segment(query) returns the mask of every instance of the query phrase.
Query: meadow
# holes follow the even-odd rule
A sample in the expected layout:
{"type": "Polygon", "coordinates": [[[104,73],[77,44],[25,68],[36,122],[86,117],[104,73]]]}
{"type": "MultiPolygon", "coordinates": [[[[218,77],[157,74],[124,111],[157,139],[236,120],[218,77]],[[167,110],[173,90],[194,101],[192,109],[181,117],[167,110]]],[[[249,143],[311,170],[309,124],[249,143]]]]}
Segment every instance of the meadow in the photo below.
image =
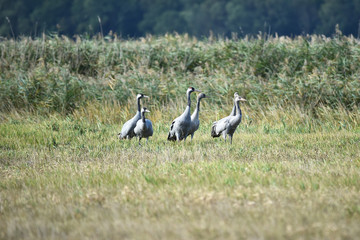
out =
{"type": "MultiPolygon", "coordinates": [[[[360,234],[360,80],[360,43],[358,39],[342,36],[339,32],[331,38],[316,35],[293,38],[265,36],[226,39],[209,37],[201,40],[184,35],[149,36],[140,39],[124,40],[112,35],[100,38],[44,36],[40,38],[1,39],[0,47],[0,239],[285,239],[356,239],[360,234]],[[185,109],[185,91],[190,85],[200,89],[210,97],[203,100],[200,115],[200,127],[192,141],[172,143],[165,140],[172,120],[185,109]],[[130,141],[119,141],[116,136],[124,122],[136,113],[136,95],[140,91],[151,97],[141,103],[152,111],[147,115],[154,125],[154,136],[139,148],[136,138],[130,141]],[[247,98],[247,103],[241,105],[243,116],[242,122],[235,133],[232,145],[209,135],[212,122],[228,115],[231,110],[234,91],[247,98]]],[[[191,96],[194,108],[195,96],[191,96]]]]}

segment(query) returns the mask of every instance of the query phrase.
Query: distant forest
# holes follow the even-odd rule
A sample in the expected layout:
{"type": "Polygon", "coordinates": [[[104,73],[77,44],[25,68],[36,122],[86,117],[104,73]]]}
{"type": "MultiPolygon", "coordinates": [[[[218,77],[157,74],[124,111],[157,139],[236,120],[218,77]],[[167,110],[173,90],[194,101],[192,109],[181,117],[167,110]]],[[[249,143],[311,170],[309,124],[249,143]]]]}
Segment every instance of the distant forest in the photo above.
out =
{"type": "Polygon", "coordinates": [[[0,37],[17,37],[23,35],[36,37],[44,33],[50,33],[63,34],[71,37],[77,34],[84,35],[92,35],[100,33],[107,35],[111,31],[124,38],[145,36],[146,34],[185,33],[199,37],[208,36],[211,31],[214,35],[229,36],[233,33],[242,36],[249,34],[256,35],[258,32],[291,36],[306,34],[322,34],[330,36],[334,33],[336,23],[344,35],[353,35],[359,38],[360,0],[63,0],[59,1],[53,0],[0,0],[0,37]]]}

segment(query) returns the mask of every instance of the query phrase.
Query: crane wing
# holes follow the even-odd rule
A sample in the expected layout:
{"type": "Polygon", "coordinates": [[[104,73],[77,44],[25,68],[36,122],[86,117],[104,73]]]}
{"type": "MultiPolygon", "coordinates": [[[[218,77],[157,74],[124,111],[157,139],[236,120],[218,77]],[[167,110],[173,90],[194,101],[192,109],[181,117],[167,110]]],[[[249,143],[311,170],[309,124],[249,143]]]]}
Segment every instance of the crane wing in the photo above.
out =
{"type": "Polygon", "coordinates": [[[231,117],[226,117],[222,119],[213,123],[212,128],[211,136],[214,137],[219,137],[222,132],[225,131],[229,124],[230,118],[231,117]]]}
{"type": "Polygon", "coordinates": [[[126,138],[130,139],[134,137],[135,136],[134,129],[138,120],[141,118],[140,113],[137,113],[134,117],[126,122],[123,126],[120,133],[118,135],[120,140],[121,139],[126,139],[126,138]]]}
{"type": "Polygon", "coordinates": [[[170,141],[176,141],[175,131],[174,133],[173,129],[176,121],[176,118],[172,123],[170,127],[170,130],[168,134],[168,138],[166,138],[170,141]]]}

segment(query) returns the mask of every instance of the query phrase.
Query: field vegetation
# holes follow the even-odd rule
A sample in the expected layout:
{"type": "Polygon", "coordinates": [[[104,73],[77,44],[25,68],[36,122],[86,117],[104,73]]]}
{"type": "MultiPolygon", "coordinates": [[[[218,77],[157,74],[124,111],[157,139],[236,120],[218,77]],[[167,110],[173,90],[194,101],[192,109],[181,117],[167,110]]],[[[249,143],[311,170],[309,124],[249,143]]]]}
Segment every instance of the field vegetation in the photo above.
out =
{"type": "Polygon", "coordinates": [[[0,239],[250,239],[356,239],[360,234],[360,79],[360,43],[357,38],[343,36],[339,31],[331,38],[315,35],[292,38],[261,35],[254,37],[224,39],[211,37],[201,40],[184,35],[149,36],[135,40],[123,40],[114,35],[90,39],[83,37],[71,38],[45,35],[36,39],[0,40],[0,239]],[[201,124],[192,142],[171,143],[166,141],[167,133],[172,120],[185,109],[185,91],[190,85],[200,89],[210,97],[203,100],[200,115],[201,124]],[[145,146],[139,147],[136,140],[120,142],[116,137],[122,124],[136,112],[135,96],[139,91],[151,97],[142,103],[152,111],[147,115],[154,124],[154,135],[145,146]],[[210,137],[211,123],[229,114],[232,106],[232,97],[235,90],[249,101],[242,105],[243,119],[234,136],[232,145],[210,137]]]}

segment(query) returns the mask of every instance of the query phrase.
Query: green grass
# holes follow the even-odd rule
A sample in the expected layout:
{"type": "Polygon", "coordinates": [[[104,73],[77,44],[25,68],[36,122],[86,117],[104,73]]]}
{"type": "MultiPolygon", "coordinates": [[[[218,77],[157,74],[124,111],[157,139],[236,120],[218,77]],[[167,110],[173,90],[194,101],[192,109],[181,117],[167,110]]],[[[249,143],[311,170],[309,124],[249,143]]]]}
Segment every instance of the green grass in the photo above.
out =
{"type": "Polygon", "coordinates": [[[301,131],[285,122],[282,129],[275,127],[274,122],[268,121],[266,125],[249,126],[246,117],[235,134],[233,145],[225,144],[222,140],[210,138],[210,122],[203,122],[192,142],[171,143],[166,141],[168,122],[154,122],[155,133],[147,146],[138,147],[136,140],[119,142],[115,137],[121,126],[57,115],[25,117],[7,114],[0,126],[1,149],[0,156],[0,238],[5,239],[56,239],[60,238],[77,239],[81,238],[166,239],[228,239],[251,238],[302,239],[316,238],[327,239],[357,238],[360,233],[359,223],[360,219],[360,129],[354,122],[351,129],[330,129],[318,123],[310,129],[304,124],[299,124],[301,131]]]}

